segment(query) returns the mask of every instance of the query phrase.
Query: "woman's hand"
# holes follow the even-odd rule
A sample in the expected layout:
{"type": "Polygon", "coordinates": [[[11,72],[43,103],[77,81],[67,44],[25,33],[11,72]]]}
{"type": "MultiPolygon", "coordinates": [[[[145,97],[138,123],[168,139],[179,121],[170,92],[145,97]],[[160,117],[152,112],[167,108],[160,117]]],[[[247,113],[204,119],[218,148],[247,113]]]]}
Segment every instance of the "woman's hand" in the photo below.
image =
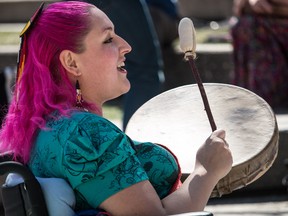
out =
{"type": "Polygon", "coordinates": [[[196,158],[195,170],[206,173],[215,180],[216,183],[223,177],[231,170],[233,161],[231,152],[229,146],[225,140],[225,130],[215,130],[206,141],[199,149],[197,153],[196,158]]]}
{"type": "Polygon", "coordinates": [[[185,212],[194,211],[202,211],[205,207],[213,189],[220,179],[226,175],[230,171],[232,167],[232,155],[229,146],[225,140],[225,130],[216,130],[211,134],[205,142],[198,150],[196,156],[195,167],[194,171],[190,174],[184,182],[182,186],[172,194],[162,200],[164,206],[170,207],[168,213],[179,213],[179,211],[185,212]]]}

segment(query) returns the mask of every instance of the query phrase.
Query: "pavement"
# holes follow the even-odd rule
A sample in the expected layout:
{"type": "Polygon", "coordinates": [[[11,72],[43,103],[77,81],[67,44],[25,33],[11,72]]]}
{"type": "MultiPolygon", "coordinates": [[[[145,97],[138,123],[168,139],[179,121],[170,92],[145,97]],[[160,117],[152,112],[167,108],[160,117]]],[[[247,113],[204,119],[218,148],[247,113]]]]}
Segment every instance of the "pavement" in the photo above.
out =
{"type": "Polygon", "coordinates": [[[226,197],[218,198],[214,198],[209,201],[207,206],[205,210],[209,212],[213,213],[214,216],[251,216],[251,215],[256,216],[288,216],[288,193],[285,191],[253,191],[255,192],[246,193],[242,195],[233,196],[234,191],[230,196],[226,197]]]}

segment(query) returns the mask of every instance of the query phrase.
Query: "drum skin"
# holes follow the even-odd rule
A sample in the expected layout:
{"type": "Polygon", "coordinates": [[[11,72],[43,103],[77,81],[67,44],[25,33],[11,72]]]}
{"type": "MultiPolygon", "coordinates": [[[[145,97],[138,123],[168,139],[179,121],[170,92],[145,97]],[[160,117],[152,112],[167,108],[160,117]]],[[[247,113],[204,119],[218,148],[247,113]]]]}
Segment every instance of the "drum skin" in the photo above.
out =
{"type": "MultiPolygon", "coordinates": [[[[226,132],[226,140],[231,150],[233,158],[233,163],[232,168],[228,175],[221,179],[212,192],[211,197],[218,197],[243,187],[253,182],[263,175],[272,165],[277,155],[278,147],[279,133],[275,115],[270,107],[263,99],[252,92],[243,88],[233,85],[214,83],[203,83],[214,119],[218,129],[224,129],[226,132]]],[[[179,161],[183,175],[186,176],[193,171],[195,160],[197,150],[205,141],[212,132],[197,84],[183,86],[164,92],[148,101],[137,110],[130,120],[126,129],[126,133],[133,139],[139,141],[149,141],[167,146],[177,157],[179,161]]]]}

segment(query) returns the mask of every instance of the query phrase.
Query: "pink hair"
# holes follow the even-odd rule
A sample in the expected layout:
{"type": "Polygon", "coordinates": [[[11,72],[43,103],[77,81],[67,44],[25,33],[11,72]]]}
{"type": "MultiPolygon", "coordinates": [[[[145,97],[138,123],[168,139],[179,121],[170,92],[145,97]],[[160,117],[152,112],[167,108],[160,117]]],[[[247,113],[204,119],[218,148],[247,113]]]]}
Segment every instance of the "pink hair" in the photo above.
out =
{"type": "MultiPolygon", "coordinates": [[[[36,136],[39,129],[45,129],[46,117],[56,111],[63,115],[69,115],[69,111],[74,110],[76,103],[76,91],[74,86],[68,78],[65,70],[60,63],[59,56],[60,52],[65,49],[70,50],[74,52],[81,53],[85,48],[82,42],[84,38],[91,29],[91,20],[90,9],[95,6],[83,2],[75,1],[69,1],[67,2],[59,2],[50,4],[41,14],[27,34],[27,46],[25,66],[20,83],[15,87],[21,90],[17,103],[16,99],[15,93],[0,133],[0,141],[1,139],[0,152],[12,151],[15,159],[18,158],[25,163],[29,161],[31,149],[36,136]]],[[[95,106],[94,110],[99,111],[95,106]]]]}

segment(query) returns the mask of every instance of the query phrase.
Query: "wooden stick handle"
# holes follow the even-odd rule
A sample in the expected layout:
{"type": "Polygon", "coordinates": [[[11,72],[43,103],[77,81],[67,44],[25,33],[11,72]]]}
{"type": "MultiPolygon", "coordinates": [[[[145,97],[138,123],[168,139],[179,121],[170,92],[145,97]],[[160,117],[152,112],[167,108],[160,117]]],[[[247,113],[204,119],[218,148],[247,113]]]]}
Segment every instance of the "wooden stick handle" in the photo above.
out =
{"type": "Polygon", "coordinates": [[[198,85],[201,95],[204,104],[205,110],[206,112],[209,120],[212,131],[212,132],[216,130],[217,128],[211,111],[210,107],[205,90],[200,76],[198,71],[195,65],[193,56],[188,56],[187,58],[193,73],[195,79],[198,85]]]}

